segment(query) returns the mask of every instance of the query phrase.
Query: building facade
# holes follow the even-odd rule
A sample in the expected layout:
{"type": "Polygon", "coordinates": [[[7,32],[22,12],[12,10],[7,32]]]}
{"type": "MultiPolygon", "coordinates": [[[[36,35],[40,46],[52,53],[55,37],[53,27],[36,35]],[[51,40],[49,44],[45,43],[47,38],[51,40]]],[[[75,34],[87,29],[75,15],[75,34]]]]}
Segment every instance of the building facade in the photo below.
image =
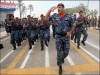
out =
{"type": "Polygon", "coordinates": [[[14,12],[16,9],[16,5],[14,3],[6,2],[0,2],[0,20],[3,21],[6,19],[9,20],[11,14],[14,14],[14,12]]]}

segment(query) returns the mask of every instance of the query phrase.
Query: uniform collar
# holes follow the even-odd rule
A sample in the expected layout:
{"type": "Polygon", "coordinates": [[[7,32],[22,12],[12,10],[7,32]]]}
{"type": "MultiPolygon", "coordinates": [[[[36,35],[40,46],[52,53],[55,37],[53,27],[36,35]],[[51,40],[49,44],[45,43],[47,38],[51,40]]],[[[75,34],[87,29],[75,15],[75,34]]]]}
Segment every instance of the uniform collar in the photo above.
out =
{"type": "Polygon", "coordinates": [[[65,12],[61,13],[59,15],[61,18],[65,16],[65,12]]]}

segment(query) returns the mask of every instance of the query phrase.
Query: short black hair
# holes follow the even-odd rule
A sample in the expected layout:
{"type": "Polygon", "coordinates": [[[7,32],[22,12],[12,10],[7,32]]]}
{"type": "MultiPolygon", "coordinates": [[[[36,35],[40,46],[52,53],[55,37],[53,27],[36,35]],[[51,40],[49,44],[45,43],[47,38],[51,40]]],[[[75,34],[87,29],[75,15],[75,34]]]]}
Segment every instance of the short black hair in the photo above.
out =
{"type": "Polygon", "coordinates": [[[80,9],[79,13],[83,13],[82,9],[81,11],[80,9]]]}
{"type": "Polygon", "coordinates": [[[64,9],[64,4],[62,3],[60,3],[56,6],[59,7],[57,6],[62,6],[64,9]]]}
{"type": "Polygon", "coordinates": [[[44,17],[43,13],[42,15],[41,13],[40,17],[44,17]]]}
{"type": "Polygon", "coordinates": [[[11,16],[14,17],[13,13],[11,16]]]}
{"type": "Polygon", "coordinates": [[[73,15],[76,16],[76,14],[73,15]]]}
{"type": "Polygon", "coordinates": [[[27,15],[27,17],[32,17],[29,15],[27,15]]]}

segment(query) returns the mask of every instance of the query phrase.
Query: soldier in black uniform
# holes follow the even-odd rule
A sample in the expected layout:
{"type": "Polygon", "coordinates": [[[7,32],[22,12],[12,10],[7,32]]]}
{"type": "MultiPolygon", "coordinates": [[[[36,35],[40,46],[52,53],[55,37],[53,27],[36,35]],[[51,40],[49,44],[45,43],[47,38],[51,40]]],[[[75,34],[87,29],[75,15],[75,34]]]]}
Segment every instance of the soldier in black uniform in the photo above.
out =
{"type": "Polygon", "coordinates": [[[11,22],[10,20],[11,26],[11,41],[10,42],[14,48],[13,50],[17,49],[16,48],[16,42],[19,47],[20,45],[20,43],[18,38],[19,30],[18,31],[19,27],[18,25],[19,25],[17,20],[14,19],[14,15],[11,16],[11,22]]]}
{"type": "Polygon", "coordinates": [[[30,46],[31,46],[30,49],[32,49],[32,45],[34,45],[34,43],[36,40],[37,30],[37,26],[36,28],[37,21],[35,19],[34,20],[32,16],[29,23],[31,28],[29,29],[31,29],[31,33],[30,38],[31,39],[30,46]]]}
{"type": "Polygon", "coordinates": [[[31,29],[30,22],[31,16],[30,15],[26,16],[28,17],[26,23],[24,27],[25,29],[26,35],[28,39],[29,45],[29,50],[32,48],[31,43],[31,37],[30,39],[31,33],[31,29]]]}
{"type": "Polygon", "coordinates": [[[45,18],[43,14],[39,17],[41,17],[41,21],[40,19],[38,23],[40,26],[40,38],[41,46],[41,50],[45,49],[44,48],[44,42],[45,44],[48,48],[48,40],[50,39],[49,36],[49,30],[50,24],[47,20],[46,22],[45,18]]]}

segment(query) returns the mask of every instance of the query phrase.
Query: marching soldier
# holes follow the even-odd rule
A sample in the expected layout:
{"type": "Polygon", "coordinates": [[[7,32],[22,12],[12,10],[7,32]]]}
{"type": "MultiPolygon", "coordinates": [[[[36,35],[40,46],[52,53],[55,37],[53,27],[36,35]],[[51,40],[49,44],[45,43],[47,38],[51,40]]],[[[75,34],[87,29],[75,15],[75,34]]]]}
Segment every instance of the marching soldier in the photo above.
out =
{"type": "Polygon", "coordinates": [[[86,23],[85,18],[83,16],[83,11],[80,11],[79,14],[80,15],[77,19],[77,26],[76,30],[77,36],[77,48],[81,48],[78,46],[80,46],[80,42],[81,34],[81,32],[84,36],[81,42],[85,47],[85,42],[87,38],[88,34],[87,35],[86,25],[85,27],[86,23]]]}
{"type": "Polygon", "coordinates": [[[18,27],[18,26],[17,22],[18,24],[17,20],[14,19],[14,15],[12,15],[11,18],[11,41],[10,42],[14,48],[13,50],[17,49],[16,48],[16,42],[19,47],[20,45],[18,37],[19,32],[18,27]]]}
{"type": "Polygon", "coordinates": [[[30,37],[31,41],[30,43],[31,47],[30,50],[32,47],[33,44],[34,46],[34,42],[36,41],[37,30],[37,26],[36,28],[37,21],[31,17],[30,21],[31,33],[30,37]]]}
{"type": "Polygon", "coordinates": [[[19,26],[18,27],[19,33],[18,37],[19,35],[19,42],[21,46],[21,42],[23,41],[22,36],[23,31],[22,33],[23,29],[23,28],[21,19],[18,19],[19,26]]]}
{"type": "MultiPolygon", "coordinates": [[[[76,33],[76,29],[72,32],[71,36],[71,40],[75,39],[74,40],[75,44],[76,42],[76,36],[77,38],[76,33]]],[[[73,19],[74,21],[75,23],[76,21],[76,14],[75,14],[73,19]]]]}
{"type": "Polygon", "coordinates": [[[97,17],[95,15],[94,22],[94,26],[96,29],[97,23],[97,17]]]}
{"type": "Polygon", "coordinates": [[[30,27],[31,16],[30,15],[26,16],[28,17],[26,23],[24,27],[25,29],[26,35],[28,39],[29,46],[29,50],[32,49],[31,40],[30,35],[31,37],[31,25],[30,27]]]}
{"type": "Polygon", "coordinates": [[[25,34],[26,36],[25,31],[25,27],[24,29],[25,25],[25,22],[26,24],[25,18],[23,18],[21,23],[22,25],[22,40],[26,40],[26,37],[25,34]]]}
{"type": "Polygon", "coordinates": [[[41,17],[41,21],[40,19],[38,23],[40,26],[40,38],[41,46],[41,50],[45,49],[44,48],[44,42],[45,44],[48,48],[48,42],[50,35],[49,31],[50,33],[49,29],[49,25],[50,26],[48,21],[46,21],[44,15],[43,14],[39,17],[41,17]]]}
{"type": "Polygon", "coordinates": [[[76,25],[75,24],[73,20],[71,15],[65,13],[64,8],[64,4],[60,3],[59,3],[56,8],[55,6],[51,8],[50,9],[47,13],[45,19],[47,20],[51,12],[55,10],[57,7],[58,9],[58,13],[55,13],[53,16],[53,17],[55,21],[56,28],[55,29],[56,35],[55,40],[56,38],[56,42],[57,56],[57,64],[59,67],[59,72],[61,75],[62,71],[62,64],[64,63],[64,59],[68,56],[70,47],[70,35],[73,31],[74,30],[76,25]]]}

